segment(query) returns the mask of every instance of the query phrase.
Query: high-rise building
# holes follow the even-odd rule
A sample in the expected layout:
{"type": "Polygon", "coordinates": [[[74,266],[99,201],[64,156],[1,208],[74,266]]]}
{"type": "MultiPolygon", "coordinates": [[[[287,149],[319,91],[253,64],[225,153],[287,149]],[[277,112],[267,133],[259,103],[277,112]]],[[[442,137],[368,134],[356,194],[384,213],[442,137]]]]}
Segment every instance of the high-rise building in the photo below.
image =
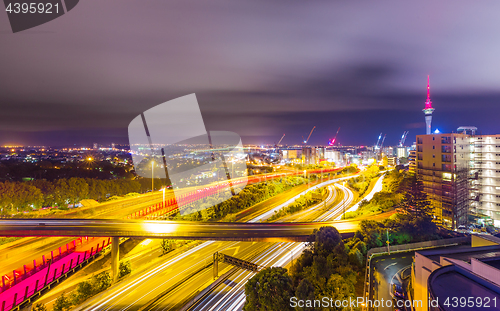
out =
{"type": "Polygon", "coordinates": [[[325,150],[325,159],[326,159],[335,163],[336,163],[337,166],[340,166],[343,161],[342,160],[342,156],[340,152],[341,151],[332,150],[329,149],[325,150]]]}
{"type": "Polygon", "coordinates": [[[426,133],[427,135],[431,134],[431,130],[432,114],[435,109],[432,107],[432,103],[430,99],[430,88],[429,77],[428,75],[427,95],[427,99],[425,103],[425,107],[423,111],[425,115],[426,127],[426,133]]]}
{"type": "Polygon", "coordinates": [[[417,135],[416,158],[416,173],[422,179],[425,191],[434,208],[434,213],[437,221],[448,227],[455,228],[467,222],[469,204],[468,185],[468,181],[470,162],[470,136],[464,133],[417,135]]]}
{"type": "Polygon", "coordinates": [[[493,224],[500,227],[500,134],[492,135],[475,135],[476,127],[460,127],[457,133],[445,134],[417,135],[417,141],[416,158],[414,164],[410,163],[410,171],[413,166],[415,171],[423,181],[425,190],[435,209],[435,216],[446,225],[454,228],[458,226],[477,221],[493,224]]]}
{"type": "Polygon", "coordinates": [[[496,226],[500,226],[500,134],[495,135],[479,135],[471,136],[470,140],[471,148],[471,159],[472,157],[470,172],[470,211],[473,216],[484,221],[492,222],[496,226]]]}
{"type": "Polygon", "coordinates": [[[325,159],[325,148],[321,147],[303,147],[302,150],[302,156],[303,164],[306,165],[316,165],[320,163],[321,161],[325,159]]]}
{"type": "Polygon", "coordinates": [[[407,158],[408,156],[408,149],[410,148],[404,147],[398,147],[397,150],[397,157],[400,158],[407,158]]]}

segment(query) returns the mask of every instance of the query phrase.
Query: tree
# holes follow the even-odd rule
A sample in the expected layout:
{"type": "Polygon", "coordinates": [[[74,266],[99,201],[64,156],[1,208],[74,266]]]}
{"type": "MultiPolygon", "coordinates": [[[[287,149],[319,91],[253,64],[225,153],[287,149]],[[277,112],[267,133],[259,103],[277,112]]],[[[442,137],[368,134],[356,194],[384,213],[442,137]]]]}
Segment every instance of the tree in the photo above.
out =
{"type": "Polygon", "coordinates": [[[105,272],[101,272],[93,277],[92,281],[93,281],[94,294],[101,292],[108,288],[111,284],[112,283],[112,279],[109,273],[105,272]]]}
{"type": "Polygon", "coordinates": [[[387,167],[388,165],[388,157],[386,156],[385,155],[382,159],[382,166],[387,167]]]}
{"type": "Polygon", "coordinates": [[[160,244],[161,247],[163,251],[163,254],[170,252],[173,248],[173,243],[172,241],[167,239],[163,239],[160,244]]]}
{"type": "Polygon", "coordinates": [[[77,285],[76,291],[72,297],[73,303],[75,305],[77,305],[84,301],[88,298],[94,295],[94,289],[92,283],[89,281],[83,281],[77,285]]]}
{"type": "Polygon", "coordinates": [[[119,265],[119,271],[118,278],[120,278],[126,275],[131,273],[131,265],[130,261],[121,261],[119,265]]]}
{"type": "Polygon", "coordinates": [[[36,304],[32,307],[32,311],[47,311],[47,307],[42,303],[38,303],[36,304]]]}
{"type": "MultiPolygon", "coordinates": [[[[349,300],[349,297],[353,297],[351,299],[355,300],[355,291],[354,287],[355,281],[355,276],[351,273],[344,276],[337,274],[333,274],[328,281],[325,287],[325,291],[324,292],[327,297],[331,297],[334,300],[340,301],[349,300]]],[[[346,310],[342,307],[334,307],[329,310],[346,310]]]]}
{"type": "Polygon", "coordinates": [[[333,227],[325,227],[320,228],[319,230],[315,229],[312,235],[308,239],[308,243],[314,242],[313,247],[313,254],[322,256],[326,258],[329,254],[333,252],[337,245],[342,242],[341,236],[337,229],[333,227]]]}
{"type": "MultiPolygon", "coordinates": [[[[315,294],[315,289],[312,283],[307,279],[302,279],[304,280],[301,280],[295,292],[295,296],[300,300],[314,300],[315,297],[314,292],[315,294]]],[[[320,310],[314,307],[310,308],[302,308],[298,307],[298,310],[302,311],[309,310],[320,310]]]]}
{"type": "Polygon", "coordinates": [[[401,203],[404,210],[414,219],[431,220],[433,210],[430,202],[427,198],[427,195],[424,191],[424,187],[422,181],[414,174],[407,178],[404,182],[404,187],[405,191],[403,199],[401,203]]]}
{"type": "Polygon", "coordinates": [[[273,267],[262,270],[250,279],[245,286],[246,300],[243,310],[246,311],[258,311],[262,310],[271,311],[279,311],[292,310],[290,303],[290,299],[294,294],[292,280],[288,274],[286,269],[279,267],[273,267]]]}
{"type": "Polygon", "coordinates": [[[64,291],[55,301],[53,306],[53,310],[56,311],[68,311],[70,310],[72,305],[71,304],[70,300],[66,297],[64,291]]]}
{"type": "Polygon", "coordinates": [[[354,265],[360,267],[362,267],[363,263],[363,254],[358,249],[354,249],[349,252],[349,261],[354,265]]]}

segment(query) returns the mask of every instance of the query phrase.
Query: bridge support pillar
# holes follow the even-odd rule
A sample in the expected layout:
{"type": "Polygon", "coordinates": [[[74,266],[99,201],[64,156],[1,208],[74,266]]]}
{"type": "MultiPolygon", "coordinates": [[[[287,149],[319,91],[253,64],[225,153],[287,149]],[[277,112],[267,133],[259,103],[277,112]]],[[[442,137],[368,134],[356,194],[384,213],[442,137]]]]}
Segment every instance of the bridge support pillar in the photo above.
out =
{"type": "Polygon", "coordinates": [[[111,261],[112,278],[114,284],[116,282],[118,278],[119,266],[119,237],[112,237],[111,261]]]}
{"type": "Polygon", "coordinates": [[[214,280],[218,278],[218,252],[215,252],[213,255],[213,278],[214,280]]]}

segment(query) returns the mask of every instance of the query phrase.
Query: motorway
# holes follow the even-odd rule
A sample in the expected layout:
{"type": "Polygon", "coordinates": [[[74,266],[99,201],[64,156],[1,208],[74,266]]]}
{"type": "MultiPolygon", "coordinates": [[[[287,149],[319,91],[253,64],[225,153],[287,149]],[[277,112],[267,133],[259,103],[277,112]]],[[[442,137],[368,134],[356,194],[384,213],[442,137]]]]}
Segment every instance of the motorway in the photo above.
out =
{"type": "MultiPolygon", "coordinates": [[[[243,270],[239,270],[212,291],[212,292],[194,303],[190,310],[226,311],[227,310],[241,310],[246,299],[244,287],[246,283],[255,273],[250,271],[243,270]]],[[[289,263],[293,262],[293,258],[298,258],[305,248],[305,243],[276,243],[270,251],[260,256],[254,262],[267,267],[275,267],[284,266],[289,263]]],[[[326,205],[330,207],[323,214],[314,220],[319,221],[322,219],[332,219],[343,213],[346,208],[352,204],[353,196],[352,192],[348,189],[339,184],[334,185],[342,190],[342,200],[336,200],[335,191],[329,187],[329,194],[325,202],[316,205],[308,209],[310,213],[326,205]],[[333,202],[337,202],[336,204],[332,205],[333,202]]],[[[303,217],[300,213],[298,216],[303,217]]],[[[320,222],[315,223],[324,224],[320,222]]]]}
{"type": "MultiPolygon", "coordinates": [[[[11,274],[13,270],[22,270],[23,263],[31,267],[34,259],[40,264],[43,255],[47,256],[50,252],[71,242],[73,239],[69,238],[53,237],[45,237],[33,235],[17,241],[0,246],[0,275],[4,275],[11,274]]],[[[154,192],[143,195],[105,203],[90,207],[84,207],[72,210],[57,216],[67,218],[85,218],[118,219],[123,218],[147,207],[163,201],[163,192],[154,192]]],[[[239,182],[243,180],[250,184],[287,175],[301,175],[299,171],[292,172],[283,174],[279,173],[265,174],[242,178],[233,179],[232,182],[239,182]]],[[[196,190],[198,187],[189,187],[181,190],[166,190],[165,197],[166,201],[170,200],[196,190]]],[[[224,185],[228,182],[222,182],[218,185],[224,185]]],[[[307,173],[318,173],[313,170],[307,173]]],[[[26,235],[17,235],[20,236],[28,236],[26,235]]]]}
{"type": "MultiPolygon", "coordinates": [[[[163,263],[144,273],[140,273],[124,280],[109,290],[89,301],[82,309],[89,310],[118,310],[135,309],[151,300],[155,295],[179,282],[183,283],[164,296],[171,299],[162,300],[162,308],[169,308],[182,305],[192,292],[210,285],[211,269],[202,269],[215,251],[226,249],[229,255],[234,254],[239,258],[253,259],[268,265],[274,264],[283,265],[291,256],[297,257],[303,249],[303,243],[282,243],[278,244],[268,243],[242,242],[216,242],[210,241],[203,244],[163,263]],[[261,257],[256,255],[265,251],[270,247],[275,247],[261,257]],[[200,269],[199,273],[192,275],[187,282],[181,282],[188,276],[200,269]],[[280,256],[285,254],[287,258],[280,261],[280,256]],[[153,290],[151,284],[157,284],[153,290]],[[283,245],[277,249],[276,245],[283,245]]],[[[226,231],[239,231],[226,236],[226,240],[254,240],[277,241],[276,237],[287,235],[279,240],[297,240],[297,231],[299,236],[308,236],[314,229],[326,224],[334,225],[342,231],[354,231],[357,226],[355,221],[348,222],[338,222],[307,224],[274,223],[234,224],[211,223],[204,227],[198,227],[198,232],[194,232],[195,235],[204,234],[209,239],[214,239],[214,235],[224,235],[226,231]],[[256,234],[250,238],[245,236],[245,231],[250,228],[257,229],[256,234]],[[268,228],[275,228],[273,233],[266,232],[268,228]],[[215,232],[211,231],[215,226],[219,229],[215,232]],[[249,227],[231,227],[236,225],[249,227]]],[[[110,223],[118,227],[125,225],[125,227],[114,229],[122,232],[131,230],[147,232],[146,238],[152,235],[159,237],[168,236],[178,229],[183,232],[192,228],[193,223],[141,221],[90,220],[73,219],[80,227],[67,228],[68,223],[56,223],[66,219],[44,220],[43,226],[41,220],[33,220],[29,225],[39,231],[50,231],[62,225],[66,230],[77,231],[89,224],[89,220],[95,224],[90,226],[99,232],[98,236],[114,236],[101,230],[109,230],[110,223]]],[[[229,279],[229,285],[241,284],[240,290],[246,281],[235,279],[238,283],[229,279]]],[[[338,200],[335,194],[329,194],[326,206],[330,206],[330,200],[338,200]]],[[[6,228],[19,230],[16,223],[11,223],[12,227],[6,228]]],[[[91,236],[87,232],[83,235],[91,236]]],[[[176,236],[180,238],[187,238],[183,236],[176,236]]],[[[225,268],[221,265],[221,272],[225,268]]],[[[246,274],[240,276],[245,278],[246,274]]]]}
{"type": "MultiPolygon", "coordinates": [[[[160,264],[157,266],[143,273],[137,274],[121,282],[99,295],[91,299],[76,310],[91,310],[95,311],[108,310],[137,310],[163,292],[173,284],[179,283],[189,285],[187,289],[196,290],[190,286],[204,285],[198,282],[199,278],[206,274],[210,280],[212,276],[212,269],[203,269],[212,260],[214,252],[219,251],[229,255],[237,256],[243,258],[248,258],[253,256],[257,253],[264,251],[272,243],[240,242],[219,242],[211,241],[206,242],[160,264]],[[192,273],[199,271],[203,273],[192,273]]],[[[226,265],[220,264],[219,269],[224,269],[226,265]]],[[[183,289],[175,287],[176,293],[183,289]]]]}
{"type": "MultiPolygon", "coordinates": [[[[172,289],[163,296],[154,309],[176,309],[212,282],[212,268],[199,270],[206,262],[211,260],[213,253],[217,251],[240,258],[255,261],[262,260],[259,258],[267,258],[267,254],[276,252],[276,245],[292,245],[296,243],[285,243],[225,242],[218,242],[210,241],[202,244],[194,249],[182,254],[155,267],[146,273],[136,275],[119,283],[102,294],[90,300],[77,310],[136,310],[150,302],[152,298],[148,292],[152,291],[152,295],[157,295],[168,289],[172,289]],[[179,284],[175,284],[191,275],[188,281],[179,284]]],[[[292,194],[286,193],[269,200],[281,200],[286,202],[292,194]]],[[[225,264],[219,264],[219,275],[227,271],[225,264]]],[[[288,261],[290,253],[286,247],[279,247],[280,251],[288,254],[288,261]]],[[[300,247],[293,256],[298,257],[302,251],[300,247]]],[[[261,214],[261,210],[253,211],[255,217],[261,214]]],[[[255,226],[263,224],[256,223],[252,224],[239,224],[255,226]]],[[[270,223],[265,225],[283,225],[270,223]]],[[[245,213],[249,218],[251,213],[245,213]]]]}
{"type": "MultiPolygon", "coordinates": [[[[256,273],[239,269],[238,272],[230,277],[207,295],[195,302],[189,310],[203,310],[214,311],[241,310],[245,302],[244,284],[256,273]]],[[[352,192],[347,188],[338,183],[334,186],[342,191],[336,200],[333,194],[337,191],[330,186],[328,186],[329,194],[325,202],[321,203],[306,210],[313,215],[323,204],[328,206],[328,210],[318,217],[313,221],[320,221],[339,218],[346,209],[351,206],[354,196],[352,192]]],[[[283,247],[276,248],[274,252],[270,252],[267,256],[260,258],[258,262],[267,266],[284,266],[295,258],[297,258],[305,247],[304,243],[280,243],[283,247]]],[[[378,219],[388,217],[392,212],[378,215],[368,216],[372,219],[378,219]]],[[[301,213],[293,214],[303,221],[301,213]]]]}
{"type": "MultiPolygon", "coordinates": [[[[148,293],[151,289],[151,284],[160,284],[163,289],[171,289],[152,306],[150,310],[177,310],[189,299],[195,296],[198,292],[212,283],[212,272],[211,268],[199,271],[185,282],[180,284],[175,284],[176,280],[170,278],[171,274],[167,277],[162,272],[167,269],[181,273],[184,277],[199,269],[193,263],[200,262],[201,266],[201,259],[194,258],[190,260],[182,254],[178,262],[167,262],[158,269],[152,269],[152,273],[144,276],[145,280],[139,275],[130,281],[125,279],[123,284],[109,290],[104,298],[96,297],[78,310],[137,310],[139,306],[144,306],[152,299],[148,293]],[[179,267],[182,262],[192,263],[187,268],[179,267]],[[170,280],[167,286],[166,278],[170,280]]],[[[244,284],[254,273],[238,269],[238,270],[202,300],[197,302],[191,309],[200,310],[225,310],[236,309],[240,311],[245,299],[244,284]]],[[[264,252],[251,261],[266,266],[283,266],[289,263],[293,258],[297,258],[305,247],[304,243],[265,243],[268,247],[264,252]]],[[[248,241],[235,244],[224,242],[219,247],[227,250],[222,252],[244,259],[248,259],[247,255],[252,256],[262,251],[255,252],[251,250],[264,242],[249,245],[248,241]]],[[[198,247],[197,252],[202,251],[204,247],[213,246],[212,242],[206,242],[198,247]]],[[[336,203],[332,208],[338,211],[344,210],[338,207],[343,203],[337,198],[336,203]]],[[[389,214],[375,216],[375,218],[387,218],[389,214]]],[[[219,274],[225,273],[224,268],[220,265],[219,274]]],[[[211,248],[206,254],[216,251],[211,248]]],[[[186,256],[194,256],[193,252],[186,256]]],[[[207,255],[204,260],[210,260],[207,255]]]]}

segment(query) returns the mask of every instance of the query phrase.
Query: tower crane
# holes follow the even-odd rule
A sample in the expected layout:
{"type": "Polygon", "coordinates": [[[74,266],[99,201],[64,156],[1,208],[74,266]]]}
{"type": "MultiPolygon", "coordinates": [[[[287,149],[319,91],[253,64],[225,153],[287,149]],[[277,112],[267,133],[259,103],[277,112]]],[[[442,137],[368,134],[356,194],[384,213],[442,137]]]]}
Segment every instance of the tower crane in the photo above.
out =
{"type": "Polygon", "coordinates": [[[281,142],[285,136],[285,134],[283,134],[283,135],[279,141],[274,145],[274,149],[272,151],[269,155],[265,157],[265,160],[270,163],[276,162],[280,160],[281,157],[279,152],[278,147],[281,142]]]}
{"type": "Polygon", "coordinates": [[[329,140],[328,144],[331,146],[335,146],[334,145],[336,141],[337,136],[340,129],[340,127],[339,127],[333,139],[329,140]]]}
{"type": "Polygon", "coordinates": [[[274,149],[274,153],[277,153],[278,149],[278,147],[285,136],[285,134],[283,134],[283,136],[281,138],[278,142],[278,143],[275,144],[274,149]]]}
{"type": "Polygon", "coordinates": [[[379,149],[380,147],[379,148],[379,143],[382,137],[382,133],[381,132],[376,143],[374,149],[379,149]]]}
{"type": "Polygon", "coordinates": [[[384,142],[386,137],[386,133],[383,137],[382,141],[379,148],[381,150],[383,147],[384,142]]]}
{"type": "Polygon", "coordinates": [[[399,143],[399,147],[403,147],[407,136],[409,132],[410,131],[405,131],[403,134],[399,143]]]}
{"type": "Polygon", "coordinates": [[[315,125],[310,132],[309,135],[306,140],[303,141],[304,145],[305,143],[306,145],[309,140],[315,128],[315,125]]]}
{"type": "Polygon", "coordinates": [[[276,145],[277,146],[279,146],[281,142],[285,136],[285,134],[283,134],[283,135],[276,145]]]}

